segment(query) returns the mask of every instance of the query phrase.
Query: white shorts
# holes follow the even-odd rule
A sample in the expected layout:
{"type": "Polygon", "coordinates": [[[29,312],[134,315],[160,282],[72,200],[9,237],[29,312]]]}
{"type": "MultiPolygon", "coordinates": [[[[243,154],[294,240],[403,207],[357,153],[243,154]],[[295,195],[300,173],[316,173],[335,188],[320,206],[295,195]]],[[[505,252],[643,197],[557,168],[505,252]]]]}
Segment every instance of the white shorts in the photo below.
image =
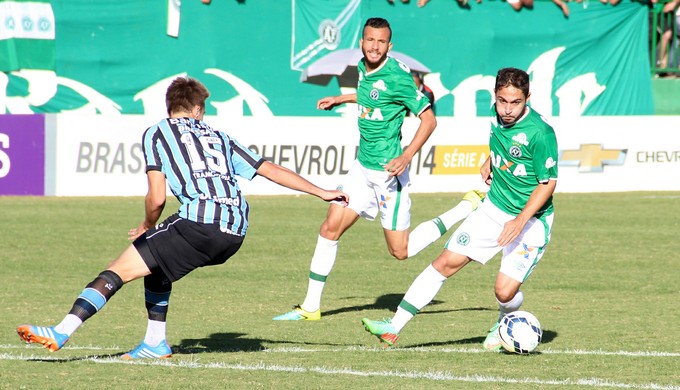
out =
{"type": "Polygon", "coordinates": [[[376,218],[379,210],[381,215],[381,221],[383,228],[395,231],[407,230],[410,225],[410,210],[411,202],[408,189],[410,185],[409,170],[398,176],[389,176],[389,172],[367,169],[355,160],[349,171],[345,176],[339,189],[341,189],[350,196],[349,208],[355,211],[359,216],[372,221],[376,218]]]}
{"type": "Polygon", "coordinates": [[[453,234],[445,246],[450,251],[464,255],[484,265],[502,249],[500,272],[522,283],[526,280],[541,258],[550,239],[554,214],[543,216],[539,219],[534,217],[529,220],[520,234],[514,241],[504,247],[500,247],[497,242],[505,223],[515,218],[496,207],[489,199],[485,198],[478,208],[469,215],[453,234]]]}

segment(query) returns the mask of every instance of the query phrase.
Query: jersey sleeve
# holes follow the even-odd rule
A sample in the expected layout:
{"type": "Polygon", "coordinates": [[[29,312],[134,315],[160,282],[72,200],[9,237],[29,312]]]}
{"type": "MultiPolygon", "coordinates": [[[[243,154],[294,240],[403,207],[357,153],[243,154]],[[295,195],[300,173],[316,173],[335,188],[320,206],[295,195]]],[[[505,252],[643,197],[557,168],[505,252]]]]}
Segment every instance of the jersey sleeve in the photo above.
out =
{"type": "Polygon", "coordinates": [[[395,79],[395,100],[403,105],[410,111],[414,113],[418,116],[430,106],[430,101],[416,86],[408,66],[395,59],[396,67],[399,70],[394,70],[395,75],[399,75],[395,79]]]}
{"type": "Polygon", "coordinates": [[[157,150],[156,145],[161,133],[159,124],[147,128],[143,134],[142,141],[142,148],[147,172],[151,170],[162,171],[162,162],[159,150],[157,150]]]}
{"type": "Polygon", "coordinates": [[[256,153],[245,147],[236,140],[228,136],[225,136],[232,152],[231,158],[234,169],[234,174],[235,174],[248,180],[252,180],[257,174],[257,170],[261,165],[266,160],[256,153]]]}
{"type": "Polygon", "coordinates": [[[558,159],[558,148],[555,134],[553,129],[549,127],[546,130],[538,134],[535,141],[535,148],[533,152],[534,158],[533,157],[534,170],[536,174],[536,180],[540,183],[545,183],[551,180],[557,179],[558,175],[558,169],[557,165],[558,159]]]}

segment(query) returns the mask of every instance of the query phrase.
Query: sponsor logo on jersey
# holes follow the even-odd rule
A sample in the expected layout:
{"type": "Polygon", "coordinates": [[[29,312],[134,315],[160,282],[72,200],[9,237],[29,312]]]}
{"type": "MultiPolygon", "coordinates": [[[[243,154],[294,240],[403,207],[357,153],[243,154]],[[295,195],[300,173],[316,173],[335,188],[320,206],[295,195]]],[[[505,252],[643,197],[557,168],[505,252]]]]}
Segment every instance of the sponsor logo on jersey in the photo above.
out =
{"type": "Polygon", "coordinates": [[[373,100],[378,100],[380,96],[380,94],[378,90],[376,89],[374,89],[370,91],[369,97],[373,100]]]}
{"type": "Polygon", "coordinates": [[[379,80],[372,84],[372,86],[375,90],[376,89],[383,91],[387,91],[387,88],[385,83],[383,80],[379,80]]]}
{"type": "Polygon", "coordinates": [[[380,108],[377,108],[373,109],[369,107],[365,107],[361,105],[358,105],[358,114],[359,118],[363,119],[372,120],[383,120],[384,118],[381,112],[380,108]]]}
{"type": "Polygon", "coordinates": [[[558,164],[557,163],[552,157],[548,157],[548,158],[545,163],[545,166],[548,170],[558,164]]]}
{"type": "Polygon", "coordinates": [[[524,146],[528,146],[528,142],[527,137],[525,133],[518,133],[518,134],[512,137],[512,140],[517,143],[524,145],[524,146]]]}

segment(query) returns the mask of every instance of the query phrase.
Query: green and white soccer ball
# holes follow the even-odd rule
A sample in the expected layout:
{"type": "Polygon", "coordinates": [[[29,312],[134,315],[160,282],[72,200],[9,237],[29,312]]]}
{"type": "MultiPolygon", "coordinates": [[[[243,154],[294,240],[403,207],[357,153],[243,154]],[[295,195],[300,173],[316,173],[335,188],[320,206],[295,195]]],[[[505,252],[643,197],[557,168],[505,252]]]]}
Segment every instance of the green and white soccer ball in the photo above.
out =
{"type": "Polygon", "coordinates": [[[503,348],[510,352],[520,354],[528,354],[534,351],[541,341],[542,335],[542,331],[541,326],[537,318],[531,313],[524,311],[516,311],[510,313],[503,317],[498,328],[500,341],[503,348]]]}

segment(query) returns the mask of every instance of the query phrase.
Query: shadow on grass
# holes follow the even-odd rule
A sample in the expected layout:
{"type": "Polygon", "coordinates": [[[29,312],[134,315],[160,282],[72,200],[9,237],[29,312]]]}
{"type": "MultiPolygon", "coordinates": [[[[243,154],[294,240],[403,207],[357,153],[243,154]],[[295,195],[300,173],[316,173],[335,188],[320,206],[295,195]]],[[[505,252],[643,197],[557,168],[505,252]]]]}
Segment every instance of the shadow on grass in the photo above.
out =
{"type": "Polygon", "coordinates": [[[246,338],[247,334],[241,333],[213,333],[208,338],[196,339],[184,339],[177,345],[173,346],[173,352],[183,354],[207,353],[214,352],[246,352],[261,351],[267,348],[262,343],[269,342],[281,343],[281,341],[277,341],[262,339],[246,338]]]}
{"type": "MultiPolygon", "coordinates": [[[[470,346],[472,345],[477,346],[481,346],[485,339],[486,335],[482,336],[455,340],[451,340],[447,341],[415,344],[401,347],[405,348],[433,347],[452,346],[450,345],[470,346]]],[[[541,345],[550,343],[557,337],[557,333],[553,331],[549,330],[543,330],[541,345]]],[[[533,353],[534,354],[540,354],[540,350],[533,353]]]]}
{"type": "Polygon", "coordinates": [[[105,359],[112,359],[119,358],[127,352],[118,352],[120,353],[111,354],[89,355],[77,357],[57,358],[58,359],[50,358],[36,358],[26,359],[26,361],[33,362],[58,363],[67,363],[71,362],[88,360],[105,359]]]}
{"type": "MultiPolygon", "coordinates": [[[[387,294],[377,297],[375,303],[357,306],[351,306],[322,312],[322,316],[330,316],[343,313],[352,312],[356,312],[368,310],[390,310],[391,312],[395,312],[404,295],[402,294],[387,294]]],[[[492,310],[492,309],[478,307],[480,308],[466,308],[446,310],[425,310],[419,313],[419,315],[426,314],[444,313],[462,311],[479,311],[492,310]]],[[[426,309],[444,303],[444,301],[434,300],[429,304],[427,305],[426,309]]]]}

